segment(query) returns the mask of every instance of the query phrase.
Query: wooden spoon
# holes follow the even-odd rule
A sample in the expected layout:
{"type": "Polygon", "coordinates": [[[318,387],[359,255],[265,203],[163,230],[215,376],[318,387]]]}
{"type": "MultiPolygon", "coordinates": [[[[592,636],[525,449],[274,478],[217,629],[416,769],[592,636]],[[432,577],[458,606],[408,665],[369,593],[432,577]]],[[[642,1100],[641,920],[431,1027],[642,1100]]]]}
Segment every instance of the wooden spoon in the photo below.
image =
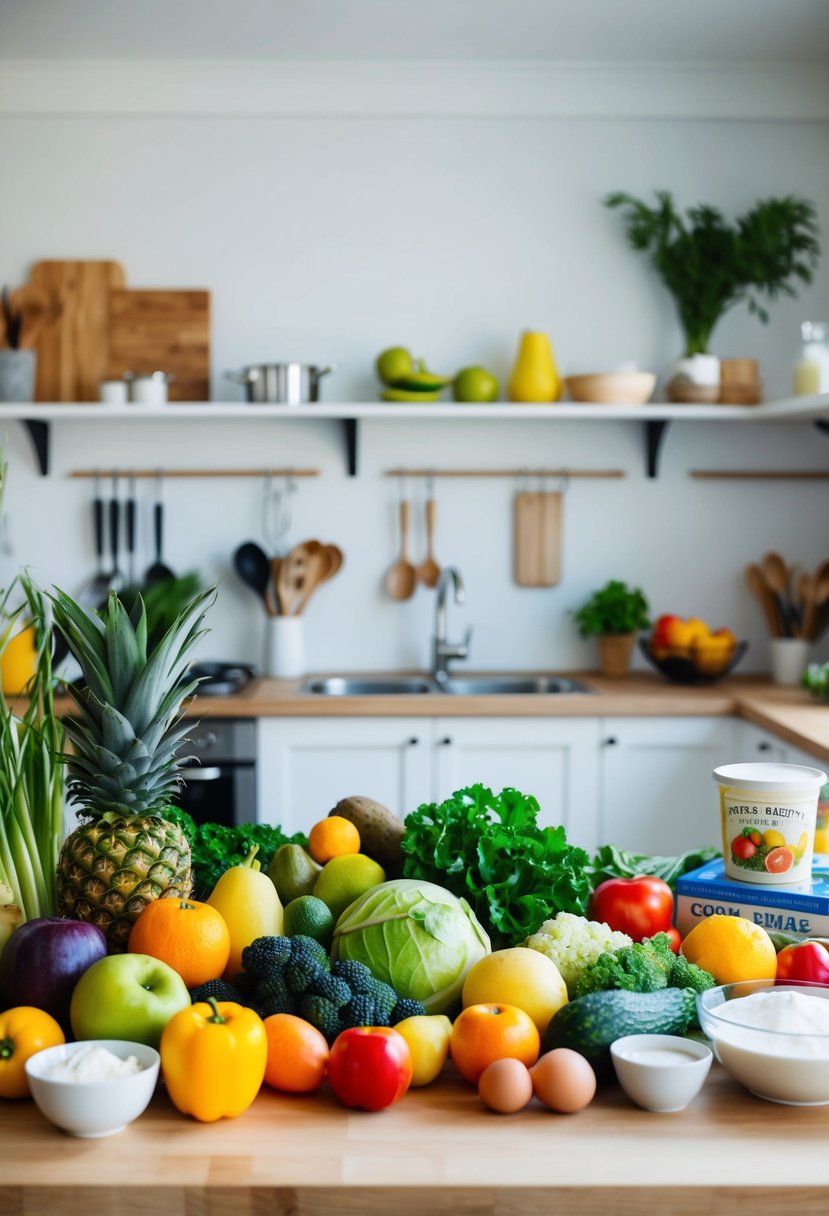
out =
{"type": "Polygon", "coordinates": [[[780,637],[780,623],[776,603],[759,566],[754,562],[745,567],[746,582],[751,592],[759,601],[766,619],[770,634],[774,637],[780,637]]]}
{"type": "Polygon", "coordinates": [[[763,556],[761,564],[761,571],[767,585],[775,600],[780,617],[783,633],[787,636],[794,636],[796,623],[792,618],[791,606],[789,600],[789,574],[784,560],[778,553],[768,552],[763,556]]]}
{"type": "Polygon", "coordinates": [[[387,573],[385,583],[387,594],[393,599],[400,601],[408,599],[413,595],[416,585],[417,577],[415,568],[408,558],[408,536],[410,516],[410,505],[407,499],[401,498],[399,509],[400,515],[401,549],[399,558],[390,568],[387,573]]]}
{"type": "Polygon", "coordinates": [[[816,585],[814,576],[806,572],[802,572],[798,580],[798,598],[800,605],[800,617],[799,636],[808,640],[813,640],[817,619],[816,585]]]}
{"type": "Polygon", "coordinates": [[[282,613],[286,615],[296,615],[300,609],[305,592],[307,571],[309,559],[321,549],[321,543],[317,540],[310,540],[296,545],[279,564],[276,590],[282,613]]]}
{"type": "Polygon", "coordinates": [[[416,568],[416,579],[425,586],[432,588],[436,586],[440,578],[441,568],[434,558],[434,537],[436,522],[436,502],[430,495],[425,504],[425,512],[427,539],[427,556],[416,568]]]}

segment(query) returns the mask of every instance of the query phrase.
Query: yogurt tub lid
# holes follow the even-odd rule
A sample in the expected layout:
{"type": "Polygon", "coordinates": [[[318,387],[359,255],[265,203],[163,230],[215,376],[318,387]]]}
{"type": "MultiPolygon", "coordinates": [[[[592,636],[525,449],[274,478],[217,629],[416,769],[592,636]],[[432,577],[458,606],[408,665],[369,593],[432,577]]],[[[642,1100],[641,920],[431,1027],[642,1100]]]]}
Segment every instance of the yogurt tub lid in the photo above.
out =
{"type": "Polygon", "coordinates": [[[731,764],[718,767],[713,772],[713,777],[718,784],[734,788],[760,790],[768,790],[785,788],[809,791],[819,788],[827,782],[827,775],[821,770],[805,766],[780,763],[765,763],[753,762],[731,764]]]}

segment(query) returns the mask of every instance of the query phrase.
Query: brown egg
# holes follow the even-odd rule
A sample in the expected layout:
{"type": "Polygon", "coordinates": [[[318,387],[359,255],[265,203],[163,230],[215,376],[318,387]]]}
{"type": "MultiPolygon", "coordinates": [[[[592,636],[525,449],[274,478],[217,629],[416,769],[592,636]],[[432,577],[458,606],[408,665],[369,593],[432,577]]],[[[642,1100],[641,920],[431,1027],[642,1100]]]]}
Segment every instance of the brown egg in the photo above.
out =
{"type": "Polygon", "coordinates": [[[544,1054],[529,1071],[535,1096],[549,1108],[560,1113],[574,1113],[586,1107],[593,1099],[596,1089],[596,1076],[590,1063],[579,1053],[567,1048],[558,1048],[544,1054]]]}
{"type": "Polygon", "coordinates": [[[521,1061],[513,1058],[504,1058],[493,1061],[485,1068],[478,1081],[478,1092],[485,1105],[490,1109],[499,1113],[514,1113],[524,1108],[533,1096],[533,1085],[529,1070],[521,1061]]]}

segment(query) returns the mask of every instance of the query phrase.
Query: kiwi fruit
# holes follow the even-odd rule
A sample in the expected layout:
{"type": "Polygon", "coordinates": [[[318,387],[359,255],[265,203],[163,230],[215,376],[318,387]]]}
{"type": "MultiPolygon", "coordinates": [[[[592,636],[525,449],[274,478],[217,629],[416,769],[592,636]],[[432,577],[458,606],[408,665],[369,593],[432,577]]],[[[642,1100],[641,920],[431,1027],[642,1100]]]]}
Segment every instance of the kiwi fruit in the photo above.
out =
{"type": "Polygon", "coordinates": [[[400,846],[404,830],[402,822],[387,808],[369,797],[361,796],[351,796],[341,800],[329,813],[347,819],[359,830],[361,845],[361,851],[381,864],[389,876],[399,875],[402,870],[403,854],[400,846]]]}

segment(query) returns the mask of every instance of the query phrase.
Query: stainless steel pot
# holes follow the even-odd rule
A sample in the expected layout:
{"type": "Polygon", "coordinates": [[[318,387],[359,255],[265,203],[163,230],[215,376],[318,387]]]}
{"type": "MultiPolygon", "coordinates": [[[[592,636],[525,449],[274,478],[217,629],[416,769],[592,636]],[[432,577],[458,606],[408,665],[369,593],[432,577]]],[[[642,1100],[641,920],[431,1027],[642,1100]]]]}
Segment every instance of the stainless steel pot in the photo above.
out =
{"type": "Polygon", "coordinates": [[[277,403],[291,406],[319,401],[319,383],[322,377],[337,370],[335,365],[322,367],[298,363],[280,363],[276,364],[247,366],[240,371],[228,371],[224,375],[245,387],[247,401],[253,403],[277,403]]]}

